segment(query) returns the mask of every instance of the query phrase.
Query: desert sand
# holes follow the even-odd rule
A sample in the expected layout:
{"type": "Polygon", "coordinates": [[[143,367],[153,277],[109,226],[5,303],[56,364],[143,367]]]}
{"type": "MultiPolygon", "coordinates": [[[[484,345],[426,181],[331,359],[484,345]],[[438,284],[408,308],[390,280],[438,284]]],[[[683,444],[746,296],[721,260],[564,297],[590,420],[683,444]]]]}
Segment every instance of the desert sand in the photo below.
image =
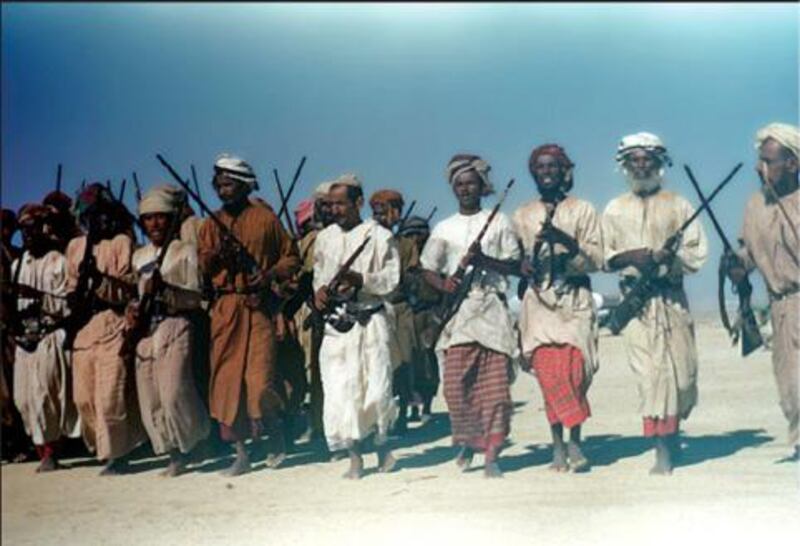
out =
{"type": "MultiPolygon", "coordinates": [[[[800,497],[798,464],[786,462],[786,424],[778,406],[769,352],[763,349],[743,360],[722,329],[709,320],[698,324],[700,403],[683,428],[684,461],[670,477],[648,476],[653,460],[649,442],[642,438],[634,378],[626,362],[621,337],[601,336],[601,368],[589,393],[593,416],[585,427],[585,451],[594,466],[588,474],[555,474],[549,471],[549,436],[540,393],[533,377],[521,373],[512,389],[515,404],[510,447],[504,452],[502,480],[484,480],[479,456],[472,471],[462,474],[456,469],[443,398],[436,399],[436,419],[422,427],[415,422],[408,436],[396,442],[400,470],[388,475],[371,472],[359,483],[342,480],[348,461],[321,462],[301,444],[282,469],[270,470],[260,460],[252,474],[230,479],[218,474],[229,460],[207,461],[188,474],[170,480],[157,475],[166,464],[163,457],[135,461],[136,474],[99,479],[99,467],[87,459],[67,460],[73,468],[45,475],[35,475],[36,462],[2,466],[2,544],[321,544],[567,544],[757,544],[777,539],[794,544],[800,535],[800,497]]],[[[367,468],[374,469],[375,455],[366,455],[367,468]]]]}

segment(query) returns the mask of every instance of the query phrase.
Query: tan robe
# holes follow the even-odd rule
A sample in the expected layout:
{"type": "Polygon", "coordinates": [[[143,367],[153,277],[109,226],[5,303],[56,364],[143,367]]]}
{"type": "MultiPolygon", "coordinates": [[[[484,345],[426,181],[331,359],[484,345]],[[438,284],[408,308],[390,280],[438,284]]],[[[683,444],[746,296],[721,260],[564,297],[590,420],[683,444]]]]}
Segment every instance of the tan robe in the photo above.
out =
{"type": "MultiPolygon", "coordinates": [[[[185,301],[169,297],[169,291],[165,298],[173,308],[169,316],[155,317],[150,334],[139,342],[136,352],[136,380],[142,420],[156,455],[176,449],[186,454],[200,441],[208,435],[210,425],[206,409],[198,394],[192,368],[194,334],[191,323],[184,313],[199,306],[199,273],[195,246],[178,240],[171,242],[160,270],[164,282],[196,294],[196,298],[185,301]]],[[[133,265],[140,279],[139,288],[141,296],[146,280],[152,276],[151,268],[160,250],[150,243],[134,252],[133,265]]]]}
{"type": "MultiPolygon", "coordinates": [[[[97,458],[103,460],[122,457],[145,440],[136,395],[133,373],[118,354],[123,341],[124,315],[121,310],[108,309],[95,314],[77,334],[73,351],[74,397],[81,419],[83,438],[89,448],[96,451],[97,458]]],[[[131,259],[133,251],[133,241],[126,235],[118,235],[110,240],[105,240],[95,245],[93,252],[99,271],[105,275],[133,282],[131,259]]],[[[78,272],[86,244],[85,235],[72,240],[67,247],[67,292],[74,290],[78,281],[78,272]]],[[[124,295],[104,281],[95,291],[99,299],[124,306],[124,295]]]]}
{"type": "MultiPolygon", "coordinates": [[[[241,407],[250,419],[259,419],[280,409],[281,400],[276,388],[274,321],[261,307],[252,308],[248,305],[246,296],[238,293],[222,294],[211,306],[211,368],[210,413],[213,418],[228,426],[233,426],[241,407]]],[[[300,265],[297,248],[281,226],[275,214],[265,206],[250,204],[235,218],[222,209],[215,214],[234,234],[263,269],[273,269],[280,280],[288,279],[300,265]]],[[[215,288],[228,291],[234,288],[241,290],[246,287],[245,275],[240,272],[235,274],[233,287],[228,283],[228,268],[213,265],[214,260],[221,252],[221,230],[213,221],[206,219],[201,227],[198,250],[199,262],[202,270],[210,274],[215,288]]]]}
{"type": "MultiPolygon", "coordinates": [[[[526,290],[521,305],[519,323],[522,352],[526,360],[530,360],[531,355],[539,346],[553,344],[568,344],[580,349],[584,358],[584,377],[589,382],[598,367],[597,346],[598,337],[595,308],[590,287],[575,286],[563,291],[552,285],[546,288],[531,285],[526,290]]],[[[568,195],[555,209],[553,225],[575,238],[579,246],[579,253],[566,264],[565,278],[581,276],[597,271],[603,264],[603,252],[600,219],[593,206],[588,202],[568,195]]],[[[547,215],[546,206],[538,199],[522,205],[512,216],[512,223],[523,244],[525,259],[530,260],[536,238],[547,215]]],[[[557,245],[556,253],[567,252],[561,245],[557,245]]],[[[544,287],[548,284],[549,271],[544,277],[544,287]]]]}
{"type": "MultiPolygon", "coordinates": [[[[708,242],[699,218],[688,227],[679,246],[675,262],[666,275],[675,284],[649,300],[638,317],[633,318],[623,331],[629,363],[637,377],[641,403],[640,410],[643,417],[663,419],[670,416],[686,419],[697,401],[697,359],[694,326],[682,284],[684,275],[698,271],[707,258],[708,242]]],[[[630,191],[614,199],[607,205],[602,219],[605,264],[621,252],[642,247],[658,250],[695,210],[685,198],[663,189],[643,199],[630,191]]],[[[623,276],[639,276],[636,268],[628,267],[619,272],[623,276]]]]}
{"type": "MultiPolygon", "coordinates": [[[[17,344],[14,373],[14,395],[15,403],[22,417],[26,432],[35,445],[40,446],[58,440],[61,436],[80,437],[80,425],[77,411],[72,398],[71,358],[69,352],[63,349],[64,329],[59,329],[44,336],[39,342],[35,350],[31,353],[17,344]]],[[[42,299],[42,310],[55,321],[67,313],[66,301],[57,296],[66,296],[66,265],[64,255],[54,250],[37,259],[27,252],[23,255],[18,282],[46,293],[42,299]]],[[[18,309],[23,310],[32,304],[33,300],[19,298],[18,309]]],[[[15,261],[13,268],[14,272],[19,264],[15,261]]]]}
{"type": "MultiPolygon", "coordinates": [[[[402,364],[412,362],[415,349],[419,344],[414,322],[414,314],[407,301],[406,296],[400,286],[386,298],[391,305],[389,312],[394,328],[394,333],[392,346],[393,366],[397,367],[402,364]]],[[[419,253],[413,240],[401,237],[395,237],[400,258],[401,285],[407,278],[406,272],[411,268],[419,266],[419,253]]]]}
{"type": "MultiPolygon", "coordinates": [[[[779,393],[781,408],[789,423],[788,437],[790,445],[797,445],[800,440],[798,425],[800,418],[800,406],[797,383],[800,379],[800,286],[800,245],[792,233],[792,229],[775,202],[766,200],[763,193],[759,191],[751,197],[746,207],[741,237],[742,248],[739,253],[748,269],[758,268],[763,276],[770,295],[773,336],[772,356],[774,373],[779,393]]],[[[796,191],[781,198],[781,203],[797,226],[800,219],[800,191],[796,191]]]]}
{"type": "Polygon", "coordinates": [[[198,245],[199,232],[203,222],[202,218],[194,215],[186,218],[181,224],[179,237],[181,241],[192,244],[196,246],[198,245]]]}
{"type": "MultiPolygon", "coordinates": [[[[297,337],[300,345],[304,352],[305,364],[307,370],[311,364],[312,348],[312,328],[303,330],[302,325],[310,313],[309,306],[305,303],[300,306],[295,316],[295,322],[298,334],[297,337]]],[[[305,235],[298,243],[299,252],[302,262],[301,269],[303,273],[313,273],[314,244],[319,231],[315,230],[305,235]]]]}

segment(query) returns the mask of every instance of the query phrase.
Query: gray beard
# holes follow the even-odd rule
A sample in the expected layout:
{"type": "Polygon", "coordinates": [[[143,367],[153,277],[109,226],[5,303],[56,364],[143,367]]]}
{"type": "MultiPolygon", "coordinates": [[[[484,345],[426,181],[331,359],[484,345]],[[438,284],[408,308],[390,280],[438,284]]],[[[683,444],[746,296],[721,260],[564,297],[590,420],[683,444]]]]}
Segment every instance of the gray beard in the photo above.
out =
{"type": "Polygon", "coordinates": [[[632,192],[638,195],[647,194],[651,193],[662,186],[664,181],[662,171],[646,179],[640,179],[634,178],[628,171],[624,170],[623,171],[627,183],[632,192]]]}

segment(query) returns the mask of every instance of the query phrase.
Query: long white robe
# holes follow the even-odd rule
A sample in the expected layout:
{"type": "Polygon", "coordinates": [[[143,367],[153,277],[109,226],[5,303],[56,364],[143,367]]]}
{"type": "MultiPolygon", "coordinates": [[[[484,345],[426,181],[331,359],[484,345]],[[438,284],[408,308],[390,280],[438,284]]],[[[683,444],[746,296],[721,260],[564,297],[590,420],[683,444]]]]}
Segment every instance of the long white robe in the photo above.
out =
{"type": "MultiPolygon", "coordinates": [[[[319,359],[324,396],[323,421],[328,446],[332,451],[347,448],[354,442],[365,438],[377,428],[376,445],[385,442],[388,432],[398,413],[397,405],[392,396],[392,359],[390,346],[393,334],[391,324],[384,310],[374,314],[365,326],[356,323],[350,331],[342,333],[326,323],[319,359]]],[[[379,302],[398,285],[400,277],[400,260],[396,242],[390,232],[371,220],[367,220],[346,233],[335,223],[319,233],[314,248],[314,291],[330,282],[341,266],[368,235],[372,238],[351,269],[362,274],[364,283],[357,297],[360,302],[379,302]]]]}
{"type": "MultiPolygon", "coordinates": [[[[698,400],[697,381],[698,364],[695,339],[694,326],[682,282],[684,276],[698,271],[708,256],[708,242],[701,223],[698,218],[687,228],[680,243],[674,263],[665,276],[674,281],[675,285],[649,300],[638,317],[634,317],[623,331],[629,363],[637,377],[642,417],[662,419],[676,416],[685,420],[698,400]]],[[[661,249],[668,238],[690,217],[695,210],[686,199],[670,191],[662,189],[644,198],[628,192],[610,201],[603,214],[602,222],[605,264],[624,251],[638,248],[661,249]]],[[[621,276],[638,276],[638,271],[631,266],[620,271],[621,276]]]]}
{"type": "MultiPolygon", "coordinates": [[[[28,352],[17,344],[14,371],[14,400],[22,418],[25,429],[35,445],[41,445],[58,440],[62,435],[75,438],[80,436],[80,421],[72,398],[71,379],[71,354],[63,349],[64,329],[59,329],[44,336],[34,351],[28,352]]],[[[60,298],[66,295],[66,261],[64,255],[56,251],[51,251],[39,258],[34,258],[27,250],[22,256],[18,282],[51,295],[44,295],[42,301],[42,310],[53,318],[66,315],[66,300],[60,298]]],[[[32,299],[18,298],[18,310],[23,310],[33,303],[32,299]]],[[[15,260],[11,271],[16,272],[20,260],[15,260]]]]}

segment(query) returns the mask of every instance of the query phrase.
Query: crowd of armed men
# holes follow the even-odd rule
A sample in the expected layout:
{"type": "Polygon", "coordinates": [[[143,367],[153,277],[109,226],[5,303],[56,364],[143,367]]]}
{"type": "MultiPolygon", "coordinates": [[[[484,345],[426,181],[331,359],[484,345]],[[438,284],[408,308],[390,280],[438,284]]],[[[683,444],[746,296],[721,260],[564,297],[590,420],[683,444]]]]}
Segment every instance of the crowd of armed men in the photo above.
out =
{"type": "Polygon", "coordinates": [[[400,191],[385,189],[370,194],[371,219],[361,218],[365,195],[360,179],[349,173],[322,184],[291,213],[252,195],[259,188],[255,172],[245,160],[226,154],[217,158],[211,183],[223,207],[212,212],[198,192],[159,155],[170,181],[139,192],[136,216],[102,183],[83,185],[74,200],[58,190],[18,211],[2,210],[3,451],[5,457],[39,456],[39,472],[58,470],[66,438],[79,438],[103,465],[102,476],[131,472],[131,452],[149,440],[154,454],[169,454],[166,476],[177,476],[211,455],[236,453],[225,473],[234,476],[249,472],[257,450],[270,468],[279,468],[301,434],[328,458],[349,458],[348,479],[364,476],[364,454],[375,451],[379,473],[397,468],[391,445],[412,420],[427,423],[440,382],[449,414],[456,464],[466,471],[482,453],[485,477],[502,477],[500,452],[508,442],[512,409],[510,386],[519,368],[535,376],[542,392],[553,445],[551,471],[584,472],[592,465],[581,449],[581,428],[591,414],[588,391],[599,363],[597,311],[589,277],[599,270],[619,274],[623,302],[612,310],[609,328],[622,334],[640,397],[641,434],[654,440],[654,474],[670,474],[681,455],[680,428],[697,402],[698,356],[684,280],[707,262],[708,241],[699,217],[708,213],[726,248],[720,260],[721,281],[730,280],[740,295],[738,319],[722,318],[747,355],[762,343],[749,304],[751,271],[758,269],[769,293],[773,334],[772,359],[781,408],[789,424],[789,458],[798,458],[798,369],[800,362],[798,234],[800,129],[775,122],[757,132],[755,166],[760,181],[747,202],[736,247],[727,240],[709,205],[741,166],[705,194],[686,166],[700,206],[663,185],[672,158],[659,136],[643,132],[622,137],[615,155],[625,190],[598,214],[590,202],[577,197],[572,161],[563,146],[548,143],[532,150],[528,164],[538,195],[507,216],[499,210],[514,180],[508,183],[493,208],[484,208],[484,199],[495,191],[488,162],[474,154],[455,154],[445,172],[459,211],[430,228],[428,218],[410,215],[400,191]],[[519,317],[508,312],[509,280],[518,281],[519,317]],[[17,229],[21,232],[22,249],[11,244],[17,229]],[[137,228],[146,236],[146,244],[137,244],[137,228]]]}

